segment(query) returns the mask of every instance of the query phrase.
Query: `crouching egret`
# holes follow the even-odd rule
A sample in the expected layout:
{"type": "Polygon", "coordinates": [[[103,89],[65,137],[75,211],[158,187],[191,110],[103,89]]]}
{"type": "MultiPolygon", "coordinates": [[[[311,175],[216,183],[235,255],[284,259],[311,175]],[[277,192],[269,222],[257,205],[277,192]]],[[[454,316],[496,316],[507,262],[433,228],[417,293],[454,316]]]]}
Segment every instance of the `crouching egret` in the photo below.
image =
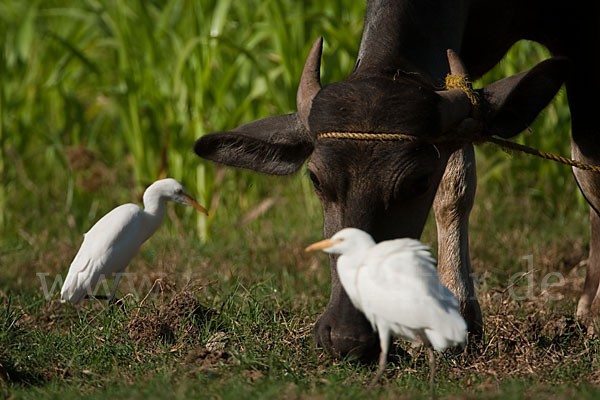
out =
{"type": "Polygon", "coordinates": [[[385,241],[377,244],[369,234],[361,230],[353,228],[345,228],[336,233],[333,237],[316,243],[306,248],[306,251],[322,250],[328,253],[339,254],[337,268],[340,281],[354,306],[364,314],[379,335],[381,350],[378,371],[369,386],[374,386],[380,378],[385,368],[391,335],[416,343],[421,343],[427,346],[430,362],[430,387],[433,397],[434,391],[435,358],[433,350],[442,351],[450,347],[465,344],[467,326],[459,311],[458,301],[451,291],[442,284],[437,275],[436,262],[432,257],[427,246],[417,240],[408,238],[385,241]]]}
{"type": "Polygon", "coordinates": [[[163,179],[155,182],[144,191],[143,200],[144,206],[143,210],[137,205],[131,203],[122,205],[114,209],[103,217],[84,235],[84,239],[80,249],[72,262],[61,291],[61,301],[77,304],[83,300],[99,282],[116,273],[113,291],[108,299],[113,300],[121,274],[138,251],[140,247],[159,227],[165,215],[165,202],[170,200],[179,203],[192,206],[201,212],[207,214],[206,210],[191,196],[179,182],[173,179],[163,179]]]}

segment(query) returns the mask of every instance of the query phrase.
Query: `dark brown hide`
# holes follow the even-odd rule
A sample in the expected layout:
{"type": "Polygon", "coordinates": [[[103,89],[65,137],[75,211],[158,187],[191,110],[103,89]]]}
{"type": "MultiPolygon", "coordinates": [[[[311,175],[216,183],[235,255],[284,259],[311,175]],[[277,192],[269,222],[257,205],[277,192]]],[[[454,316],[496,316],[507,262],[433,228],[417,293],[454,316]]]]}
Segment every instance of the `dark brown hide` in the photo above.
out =
{"type": "Polygon", "coordinates": [[[441,100],[431,85],[420,80],[416,77],[410,77],[398,72],[394,77],[383,77],[379,76],[356,79],[350,78],[343,82],[330,84],[320,91],[314,100],[309,119],[309,126],[313,134],[336,131],[393,133],[402,132],[423,138],[440,136],[441,132],[438,106],[441,100]]]}

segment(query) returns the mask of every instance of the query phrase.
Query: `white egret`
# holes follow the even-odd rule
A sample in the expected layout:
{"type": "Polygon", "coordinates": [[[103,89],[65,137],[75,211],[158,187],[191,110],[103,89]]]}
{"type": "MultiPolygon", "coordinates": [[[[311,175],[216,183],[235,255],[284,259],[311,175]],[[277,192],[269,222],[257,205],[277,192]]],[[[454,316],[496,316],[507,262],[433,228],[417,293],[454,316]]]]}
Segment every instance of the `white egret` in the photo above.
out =
{"type": "Polygon", "coordinates": [[[458,301],[451,291],[442,284],[438,278],[435,259],[431,255],[428,247],[417,240],[408,238],[385,241],[377,244],[369,234],[356,228],[345,228],[336,233],[333,237],[316,243],[306,248],[306,251],[321,250],[326,252],[340,255],[337,261],[337,269],[340,280],[353,305],[364,314],[379,335],[381,349],[378,372],[369,385],[374,386],[380,378],[385,368],[391,335],[416,343],[424,344],[428,350],[430,362],[430,387],[433,397],[434,391],[435,357],[432,349],[443,351],[450,347],[465,344],[467,326],[460,314],[458,301]]]}
{"type": "Polygon", "coordinates": [[[113,300],[121,274],[133,258],[138,252],[140,247],[159,227],[165,215],[165,202],[170,200],[179,203],[192,206],[201,212],[207,214],[206,210],[192,197],[178,181],[169,178],[156,181],[146,189],[143,196],[144,210],[135,204],[130,203],[119,206],[111,211],[103,217],[84,235],[84,239],[80,249],[72,262],[61,291],[61,301],[77,304],[83,300],[99,282],[115,274],[114,287],[109,299],[113,300]]]}

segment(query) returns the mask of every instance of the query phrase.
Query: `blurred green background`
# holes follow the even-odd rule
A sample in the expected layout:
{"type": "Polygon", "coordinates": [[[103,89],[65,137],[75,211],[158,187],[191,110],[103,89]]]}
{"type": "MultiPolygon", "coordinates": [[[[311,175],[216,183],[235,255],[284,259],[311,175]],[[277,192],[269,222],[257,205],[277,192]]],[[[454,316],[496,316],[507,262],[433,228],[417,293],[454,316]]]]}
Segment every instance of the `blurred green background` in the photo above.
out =
{"type": "MultiPolygon", "coordinates": [[[[85,231],[101,215],[116,204],[132,200],[131,187],[137,195],[164,172],[181,181],[208,206],[215,192],[215,166],[193,155],[193,141],[206,133],[229,129],[258,118],[295,111],[296,88],[306,54],[315,37],[324,35],[323,83],[342,80],[351,71],[360,38],[364,8],[363,1],[301,2],[286,0],[248,1],[173,0],[135,1],[101,0],[7,0],[0,2],[0,178],[0,253],[19,246],[25,233],[33,235],[44,230],[49,238],[63,230],[66,222],[77,233],[85,231]]],[[[572,180],[567,167],[525,156],[510,157],[498,149],[487,146],[478,150],[480,199],[498,208],[494,198],[525,195],[542,206],[545,213],[558,217],[565,213],[565,207],[585,208],[582,199],[576,192],[563,190],[572,180]]],[[[562,92],[529,132],[517,140],[546,150],[567,154],[570,125],[565,96],[562,92]]],[[[227,178],[219,180],[220,201],[216,216],[225,220],[234,208],[243,209],[273,187],[262,176],[244,171],[227,171],[227,178]]],[[[497,68],[483,78],[485,83],[530,67],[549,55],[540,45],[523,41],[514,46],[497,68]]],[[[194,216],[186,227],[203,239],[209,237],[211,219],[194,216]]],[[[301,174],[293,179],[308,208],[318,209],[307,180],[301,174]]]]}
{"type": "MultiPolygon", "coordinates": [[[[361,30],[362,3],[346,1],[306,5],[302,2],[282,1],[108,1],[4,1],[0,3],[1,58],[0,143],[1,158],[0,227],[4,248],[9,237],[18,242],[18,231],[33,232],[61,227],[69,215],[72,227],[81,233],[100,216],[97,210],[131,199],[114,189],[131,187],[140,192],[163,173],[180,180],[206,204],[214,192],[214,166],[197,158],[191,150],[195,139],[208,132],[229,129],[259,117],[294,111],[296,87],[305,56],[314,38],[321,34],[327,36],[324,77],[326,81],[339,80],[351,68],[361,30]]],[[[234,171],[248,189],[223,185],[222,193],[232,204],[243,203],[265,189],[258,175],[234,171]]],[[[209,235],[207,220],[199,217],[194,230],[203,239],[209,235]]],[[[220,207],[219,213],[227,213],[227,207],[220,207]]]]}

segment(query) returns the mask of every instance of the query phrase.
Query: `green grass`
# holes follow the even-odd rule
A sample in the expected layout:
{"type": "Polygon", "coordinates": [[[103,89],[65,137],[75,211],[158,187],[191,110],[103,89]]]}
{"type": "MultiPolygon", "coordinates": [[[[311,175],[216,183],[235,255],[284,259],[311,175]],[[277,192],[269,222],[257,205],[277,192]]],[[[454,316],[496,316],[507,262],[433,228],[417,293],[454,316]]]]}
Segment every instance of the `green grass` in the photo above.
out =
{"type": "MultiPolygon", "coordinates": [[[[373,392],[366,392],[365,384],[374,373],[374,366],[333,359],[312,346],[312,325],[327,302],[329,280],[326,256],[303,253],[303,246],[321,237],[318,208],[306,217],[304,199],[296,195],[300,177],[287,179],[267,178],[267,182],[285,201],[274,206],[262,216],[239,227],[240,212],[232,211],[228,218],[214,217],[213,238],[204,244],[188,233],[175,230],[186,219],[175,216],[147,243],[128,269],[140,298],[127,297],[123,307],[106,307],[102,302],[88,302],[78,309],[58,303],[58,293],[44,300],[36,271],[48,272],[48,284],[56,274],[64,274],[79,242],[59,237],[36,252],[29,248],[2,255],[5,268],[0,275],[0,395],[18,398],[160,398],[169,397],[348,398],[427,398],[427,365],[425,353],[408,349],[413,355],[395,357],[388,370],[384,385],[373,392]],[[160,289],[144,299],[153,281],[161,279],[160,289]],[[161,321],[170,324],[165,334],[161,321]]],[[[573,323],[577,286],[581,287],[582,267],[571,269],[585,254],[585,245],[578,245],[585,231],[585,219],[569,226],[567,235],[559,232],[555,219],[537,215],[534,207],[521,205],[521,217],[530,222],[488,213],[480,207],[475,209],[472,233],[473,263],[481,279],[479,294],[486,322],[486,337],[466,355],[447,354],[441,357],[437,385],[438,395],[471,398],[592,398],[596,397],[598,339],[586,337],[583,328],[573,323]],[[521,256],[534,254],[534,299],[518,301],[498,295],[508,284],[508,275],[523,269],[521,256]],[[568,285],[559,289],[564,298],[559,301],[545,301],[538,284],[546,271],[558,271],[568,278],[568,285]]],[[[424,240],[434,243],[433,227],[429,225],[424,240]]],[[[121,281],[121,294],[130,292],[126,281],[121,281]]],[[[520,204],[513,199],[505,199],[516,207],[520,204]]]]}
{"type": "MultiPolygon", "coordinates": [[[[312,325],[329,300],[329,273],[325,255],[306,255],[302,248],[322,237],[321,208],[304,173],[282,178],[217,167],[196,157],[191,150],[195,139],[208,132],[226,130],[254,119],[294,111],[296,86],[309,47],[317,36],[324,35],[323,83],[342,80],[352,69],[362,27],[364,2],[224,1],[7,0],[0,3],[0,386],[0,398],[158,398],[171,397],[426,398],[428,368],[423,353],[394,358],[383,387],[369,393],[364,387],[375,367],[332,358],[312,346],[312,325]],[[144,187],[163,173],[180,180],[214,212],[209,219],[172,204],[166,222],[129,266],[129,280],[121,283],[120,294],[132,293],[120,308],[89,301],[78,309],[60,304],[56,293],[44,299],[39,274],[50,288],[57,276],[64,276],[85,232],[98,218],[120,203],[138,201],[144,187]],[[274,204],[264,213],[244,222],[248,213],[269,198],[274,204]]],[[[527,156],[507,155],[489,144],[478,148],[478,193],[471,220],[472,261],[486,322],[486,337],[467,354],[443,355],[438,376],[438,394],[462,398],[595,398],[598,394],[598,341],[572,320],[583,275],[588,243],[588,211],[568,168],[527,156]],[[518,301],[502,294],[513,274],[528,270],[524,256],[533,256],[533,299],[518,301]],[[541,291],[542,278],[551,271],[564,275],[566,284],[556,290],[564,298],[549,302],[541,291]]],[[[568,155],[570,120],[563,91],[518,142],[568,155]]],[[[539,45],[521,41],[478,86],[530,67],[549,54],[539,45]]],[[[435,247],[435,225],[429,221],[422,239],[435,247]]],[[[527,292],[523,280],[515,288],[519,294],[527,292]]]]}

